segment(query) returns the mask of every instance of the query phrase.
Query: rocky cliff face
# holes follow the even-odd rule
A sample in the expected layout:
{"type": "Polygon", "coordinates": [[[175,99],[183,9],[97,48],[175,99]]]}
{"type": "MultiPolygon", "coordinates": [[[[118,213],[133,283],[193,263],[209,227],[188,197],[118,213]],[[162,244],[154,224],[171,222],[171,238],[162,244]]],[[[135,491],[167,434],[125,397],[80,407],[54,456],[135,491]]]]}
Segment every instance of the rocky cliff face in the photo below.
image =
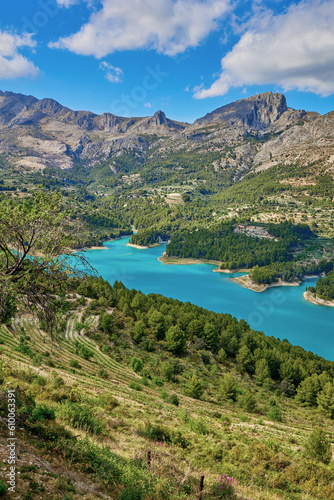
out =
{"type": "MultiPolygon", "coordinates": [[[[203,125],[219,123],[234,126],[243,127],[247,129],[258,130],[266,130],[272,127],[286,114],[286,118],[291,115],[292,109],[287,107],[286,99],[284,95],[277,93],[268,92],[240,100],[217,109],[194,122],[194,125],[203,125]]],[[[306,116],[305,111],[301,110],[300,112],[295,111],[299,117],[306,116]]]]}
{"type": "Polygon", "coordinates": [[[150,117],[134,118],[121,117],[108,113],[98,115],[88,111],[74,111],[51,99],[39,100],[32,96],[0,91],[0,153],[8,153],[11,163],[30,169],[42,169],[48,167],[70,169],[76,161],[85,160],[85,164],[90,166],[118,155],[123,151],[134,151],[141,156],[159,157],[181,151],[221,153],[221,159],[213,165],[216,172],[228,168],[234,169],[236,180],[252,167],[263,169],[279,163],[293,163],[297,161],[303,164],[313,161],[325,162],[334,156],[334,126],[332,114],[322,116],[302,110],[297,111],[287,107],[286,98],[283,94],[267,92],[220,107],[191,124],[181,123],[171,120],[160,110],[150,117]],[[231,153],[225,154],[227,146],[231,153]],[[154,149],[149,150],[154,143],[154,149]]]}

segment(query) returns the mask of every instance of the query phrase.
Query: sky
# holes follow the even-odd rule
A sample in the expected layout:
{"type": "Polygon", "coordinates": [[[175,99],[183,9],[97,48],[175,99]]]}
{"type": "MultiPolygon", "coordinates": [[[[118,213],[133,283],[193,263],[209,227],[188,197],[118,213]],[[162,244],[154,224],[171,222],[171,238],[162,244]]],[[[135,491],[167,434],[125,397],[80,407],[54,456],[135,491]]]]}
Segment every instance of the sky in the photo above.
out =
{"type": "Polygon", "coordinates": [[[190,123],[214,109],[234,101],[267,91],[285,93],[289,107],[326,114],[334,109],[334,0],[310,0],[293,2],[286,0],[27,0],[3,1],[0,17],[0,90],[16,92],[42,98],[49,97],[72,109],[87,110],[97,113],[109,112],[121,116],[151,116],[158,110],[163,110],[169,118],[190,123]]]}

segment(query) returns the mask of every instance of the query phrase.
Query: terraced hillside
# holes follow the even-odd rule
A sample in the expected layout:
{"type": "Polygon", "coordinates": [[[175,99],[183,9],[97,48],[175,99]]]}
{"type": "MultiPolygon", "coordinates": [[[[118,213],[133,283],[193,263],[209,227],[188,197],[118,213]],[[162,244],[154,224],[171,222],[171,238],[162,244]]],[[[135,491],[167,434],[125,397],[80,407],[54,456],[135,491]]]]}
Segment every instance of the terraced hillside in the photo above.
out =
{"type": "MultiPolygon", "coordinates": [[[[302,400],[302,391],[297,387],[297,398],[292,398],[293,386],[278,385],[272,376],[261,379],[258,369],[254,375],[248,370],[240,348],[236,359],[222,349],[218,353],[200,344],[200,340],[188,341],[183,353],[171,348],[169,336],[157,342],[153,333],[158,324],[158,316],[150,308],[146,334],[141,329],[144,323],[143,303],[148,300],[169,304],[174,307],[185,307],[181,303],[151,295],[147,298],[138,292],[124,290],[113,307],[102,296],[97,300],[82,293],[72,293],[67,296],[69,308],[61,323],[61,330],[53,343],[40,327],[37,319],[28,315],[17,315],[10,324],[1,326],[1,384],[0,403],[2,419],[0,423],[1,469],[7,471],[6,440],[9,432],[6,426],[6,390],[16,387],[17,425],[17,478],[16,493],[9,498],[94,499],[199,499],[200,479],[204,475],[203,499],[225,498],[261,500],[272,499],[333,499],[334,466],[330,456],[312,454],[310,435],[315,426],[321,425],[330,444],[334,429],[330,415],[321,411],[310,401],[302,400]],[[131,311],[127,310],[125,296],[130,296],[131,311]]],[[[319,384],[333,383],[333,368],[331,363],[314,356],[312,370],[319,384]]],[[[270,342],[253,332],[253,343],[262,338],[262,348],[270,342]]],[[[298,348],[299,361],[308,354],[298,348]]],[[[165,306],[165,322],[170,317],[165,306]]],[[[284,350],[292,352],[287,342],[284,350]]],[[[2,481],[0,491],[6,491],[2,481]]]]}

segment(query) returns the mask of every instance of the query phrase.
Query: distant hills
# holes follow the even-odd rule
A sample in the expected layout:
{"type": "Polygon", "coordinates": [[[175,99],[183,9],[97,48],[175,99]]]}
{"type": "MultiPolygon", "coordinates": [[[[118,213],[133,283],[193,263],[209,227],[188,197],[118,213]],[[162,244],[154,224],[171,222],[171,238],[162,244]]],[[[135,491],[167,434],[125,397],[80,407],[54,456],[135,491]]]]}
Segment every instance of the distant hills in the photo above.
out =
{"type": "Polygon", "coordinates": [[[74,111],[49,98],[39,100],[32,96],[0,91],[0,153],[8,155],[9,164],[31,170],[48,168],[70,169],[79,162],[89,167],[112,159],[126,152],[135,153],[140,160],[165,157],[175,152],[224,153],[213,164],[216,172],[231,170],[236,181],[251,169],[262,170],[278,164],[297,163],[301,166],[316,162],[320,166],[330,170],[334,165],[334,112],[322,116],[318,113],[288,108],[285,95],[268,92],[234,102],[219,108],[190,124],[172,121],[160,110],[150,117],[124,118],[105,112],[101,116],[88,111],[74,111]]]}

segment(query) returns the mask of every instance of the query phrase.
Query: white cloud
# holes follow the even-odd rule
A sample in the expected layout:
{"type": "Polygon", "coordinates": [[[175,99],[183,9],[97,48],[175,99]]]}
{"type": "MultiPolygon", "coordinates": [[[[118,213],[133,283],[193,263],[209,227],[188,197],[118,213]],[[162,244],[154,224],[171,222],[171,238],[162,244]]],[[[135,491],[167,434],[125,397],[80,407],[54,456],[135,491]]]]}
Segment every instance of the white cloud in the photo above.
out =
{"type": "Polygon", "coordinates": [[[111,64],[105,61],[104,61],[100,63],[99,68],[99,69],[103,70],[105,74],[105,78],[109,81],[113,83],[121,83],[123,80],[124,74],[122,69],[117,67],[112,66],[111,64]]]}
{"type": "Polygon", "coordinates": [[[13,79],[21,77],[34,76],[38,75],[39,69],[34,64],[21,54],[19,53],[19,49],[23,47],[28,47],[32,48],[36,46],[36,42],[32,38],[32,34],[24,34],[20,36],[15,33],[0,30],[0,79],[13,79]]]}
{"type": "Polygon", "coordinates": [[[195,47],[213,30],[218,28],[218,20],[230,10],[230,0],[127,0],[126,2],[117,0],[102,0],[102,9],[92,14],[88,23],[82,26],[78,32],[49,44],[50,47],[66,49],[80,55],[93,55],[99,59],[117,50],[132,50],[141,48],[154,49],[159,52],[172,56],[183,52],[189,47],[195,47]]]}
{"type": "Polygon", "coordinates": [[[198,89],[193,96],[198,99],[226,94],[231,87],[241,87],[245,85],[255,85],[276,84],[287,90],[297,89],[303,91],[308,91],[325,96],[334,93],[334,2],[330,0],[307,0],[291,6],[284,14],[275,16],[270,12],[263,13],[260,19],[253,18],[245,33],[241,37],[239,41],[227,55],[222,58],[222,73],[209,89],[198,89]]]}
{"type": "Polygon", "coordinates": [[[145,102],[144,105],[144,107],[151,108],[152,106],[153,105],[149,102],[145,102]]]}
{"type": "Polygon", "coordinates": [[[59,7],[63,7],[67,8],[75,4],[79,3],[80,0],[57,0],[57,3],[59,7]]]}

